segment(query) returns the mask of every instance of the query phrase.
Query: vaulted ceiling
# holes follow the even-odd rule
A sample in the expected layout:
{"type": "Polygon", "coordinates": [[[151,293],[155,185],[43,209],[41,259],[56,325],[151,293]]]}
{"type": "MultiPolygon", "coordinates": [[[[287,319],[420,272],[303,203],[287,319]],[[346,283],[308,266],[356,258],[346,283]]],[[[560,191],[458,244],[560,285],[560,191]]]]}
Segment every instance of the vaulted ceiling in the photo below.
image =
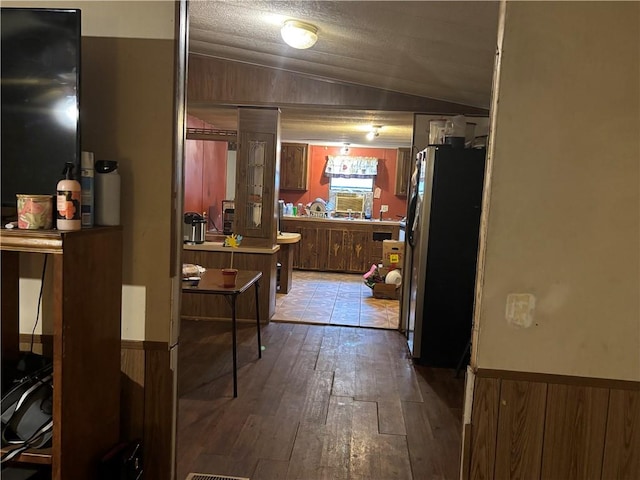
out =
{"type": "MultiPolygon", "coordinates": [[[[384,125],[375,141],[377,146],[405,146],[410,145],[414,111],[430,114],[481,112],[489,109],[497,35],[498,1],[246,1],[200,0],[189,2],[189,51],[193,55],[236,62],[250,66],[259,66],[321,82],[343,85],[353,91],[380,92],[380,104],[350,106],[332,105],[274,105],[281,107],[282,139],[315,143],[346,143],[367,145],[363,130],[366,124],[384,125]],[[317,26],[319,40],[309,50],[297,50],[284,44],[280,35],[280,27],[286,19],[301,20],[317,26]],[[418,110],[392,108],[392,100],[401,96],[425,99],[418,110]]],[[[188,112],[220,128],[234,128],[235,111],[217,103],[188,98],[188,112]]]]}

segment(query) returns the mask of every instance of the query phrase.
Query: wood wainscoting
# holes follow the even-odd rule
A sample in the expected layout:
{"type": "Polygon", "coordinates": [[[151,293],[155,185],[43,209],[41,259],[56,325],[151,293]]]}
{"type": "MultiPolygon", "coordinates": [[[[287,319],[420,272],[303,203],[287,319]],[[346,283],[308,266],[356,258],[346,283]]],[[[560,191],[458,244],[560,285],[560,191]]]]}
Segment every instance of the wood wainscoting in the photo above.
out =
{"type": "Polygon", "coordinates": [[[170,367],[170,350],[167,342],[156,342],[123,340],[121,352],[121,441],[130,441],[142,438],[144,457],[144,477],[160,480],[169,480],[173,469],[171,436],[173,417],[172,409],[173,373],[170,367]]]}
{"type": "MultiPolygon", "coordinates": [[[[129,442],[142,439],[144,455],[144,467],[145,477],[157,480],[169,480],[171,476],[173,447],[171,443],[173,391],[173,373],[170,367],[170,354],[168,342],[121,340],[120,442],[129,442]]],[[[20,351],[24,352],[31,351],[33,341],[33,352],[51,357],[53,339],[51,335],[29,334],[22,333],[20,337],[20,351]]]]}
{"type": "Polygon", "coordinates": [[[492,370],[478,370],[475,377],[471,422],[465,426],[464,436],[462,474],[463,479],[508,479],[583,480],[588,479],[609,480],[640,479],[640,383],[636,382],[492,370]]]}

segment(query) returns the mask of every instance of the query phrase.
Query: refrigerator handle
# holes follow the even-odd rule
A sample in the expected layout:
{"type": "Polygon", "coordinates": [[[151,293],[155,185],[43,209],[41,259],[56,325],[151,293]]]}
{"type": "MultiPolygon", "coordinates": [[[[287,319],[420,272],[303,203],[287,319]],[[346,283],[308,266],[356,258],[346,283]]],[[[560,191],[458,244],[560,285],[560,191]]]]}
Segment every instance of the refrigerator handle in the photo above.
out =
{"type": "Polygon", "coordinates": [[[418,196],[416,191],[411,198],[409,205],[407,220],[406,224],[407,228],[407,240],[409,244],[412,248],[415,247],[414,223],[415,219],[417,204],[417,200],[418,196]]]}
{"type": "Polygon", "coordinates": [[[412,248],[415,247],[415,234],[414,230],[417,210],[418,194],[418,185],[420,177],[420,169],[423,152],[417,152],[414,170],[410,182],[410,197],[408,209],[406,226],[407,230],[407,241],[412,248]]]}

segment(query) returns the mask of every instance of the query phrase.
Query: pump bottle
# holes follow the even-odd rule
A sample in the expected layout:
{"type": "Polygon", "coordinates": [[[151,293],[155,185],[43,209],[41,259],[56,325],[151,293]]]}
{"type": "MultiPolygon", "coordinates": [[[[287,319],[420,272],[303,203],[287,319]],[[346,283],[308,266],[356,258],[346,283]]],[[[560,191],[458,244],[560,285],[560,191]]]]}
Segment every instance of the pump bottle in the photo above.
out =
{"type": "Polygon", "coordinates": [[[57,208],[56,225],[58,230],[72,231],[81,229],[81,185],[74,177],[74,164],[71,162],[66,162],[65,167],[62,173],[65,177],[64,179],[59,181],[57,185],[57,208]]]}

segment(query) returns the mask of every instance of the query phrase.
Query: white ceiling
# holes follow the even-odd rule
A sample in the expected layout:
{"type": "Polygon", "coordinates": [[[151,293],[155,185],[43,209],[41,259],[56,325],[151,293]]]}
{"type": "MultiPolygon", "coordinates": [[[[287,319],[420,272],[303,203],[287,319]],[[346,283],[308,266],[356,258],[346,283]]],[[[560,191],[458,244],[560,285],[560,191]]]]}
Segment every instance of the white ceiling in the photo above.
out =
{"type": "MultiPolygon", "coordinates": [[[[189,2],[189,52],[198,54],[291,71],[334,81],[360,85],[489,109],[497,33],[498,2],[474,1],[252,1],[199,0],[189,2]],[[285,45],[280,36],[280,27],[286,19],[302,20],[318,27],[318,42],[310,50],[297,50],[285,45]]],[[[384,112],[373,109],[367,111],[283,108],[281,117],[282,139],[312,143],[338,143],[365,144],[363,126],[372,123],[383,125],[375,145],[391,147],[410,145],[413,120],[412,112],[384,112]]],[[[235,115],[232,110],[200,106],[187,108],[190,113],[223,129],[235,129],[235,115]]]]}

